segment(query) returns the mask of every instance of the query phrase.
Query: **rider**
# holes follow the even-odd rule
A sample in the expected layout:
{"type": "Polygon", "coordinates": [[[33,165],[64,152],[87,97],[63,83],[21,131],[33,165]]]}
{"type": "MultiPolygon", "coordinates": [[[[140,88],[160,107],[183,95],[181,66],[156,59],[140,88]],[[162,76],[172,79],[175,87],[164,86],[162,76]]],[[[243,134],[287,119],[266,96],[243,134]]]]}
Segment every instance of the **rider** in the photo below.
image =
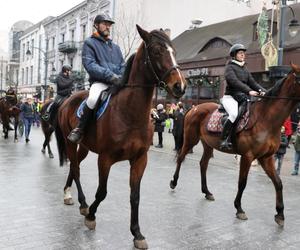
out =
{"type": "Polygon", "coordinates": [[[102,93],[111,85],[121,85],[121,77],[124,71],[124,60],[119,46],[112,42],[110,38],[110,31],[111,27],[114,22],[108,14],[104,13],[96,16],[94,20],[94,28],[97,30],[91,36],[85,40],[82,51],[82,61],[85,68],[89,75],[89,80],[91,87],[89,91],[89,95],[85,105],[84,104],[83,112],[79,120],[79,123],[76,128],[72,130],[68,137],[69,140],[75,143],[80,143],[83,136],[86,125],[92,114],[98,100],[102,93]]]}
{"type": "Polygon", "coordinates": [[[245,65],[245,53],[246,49],[243,44],[234,44],[229,51],[231,58],[225,69],[225,77],[227,85],[226,88],[225,93],[221,101],[225,109],[229,116],[224,125],[223,131],[221,137],[222,141],[220,145],[220,149],[231,149],[232,145],[231,140],[231,134],[234,127],[234,124],[238,115],[238,111],[239,105],[246,101],[249,95],[252,96],[265,95],[265,89],[258,84],[254,79],[251,74],[247,69],[245,65]]]}
{"type": "Polygon", "coordinates": [[[54,82],[55,83],[57,84],[57,94],[52,104],[49,105],[44,115],[43,114],[43,119],[47,121],[49,120],[53,122],[54,122],[54,118],[56,114],[59,107],[64,100],[71,95],[72,91],[73,85],[74,80],[70,78],[70,74],[72,70],[72,66],[65,64],[67,65],[63,65],[61,71],[58,75],[54,82]]]}

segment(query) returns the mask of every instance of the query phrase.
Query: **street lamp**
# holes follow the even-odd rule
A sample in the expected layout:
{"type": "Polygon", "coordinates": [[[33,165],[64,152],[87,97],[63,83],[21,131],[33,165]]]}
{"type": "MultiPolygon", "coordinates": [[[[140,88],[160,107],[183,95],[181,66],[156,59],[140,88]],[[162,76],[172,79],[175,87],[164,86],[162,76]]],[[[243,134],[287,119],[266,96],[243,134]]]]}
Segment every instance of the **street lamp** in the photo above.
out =
{"type": "Polygon", "coordinates": [[[290,0],[281,0],[280,3],[281,4],[280,9],[280,24],[278,38],[279,36],[278,47],[278,58],[277,65],[279,66],[273,66],[269,67],[269,72],[270,78],[277,79],[281,79],[279,78],[285,77],[290,70],[290,66],[286,65],[282,65],[283,61],[283,53],[285,37],[285,22],[286,8],[288,7],[290,10],[292,14],[292,19],[288,25],[288,29],[290,37],[295,37],[297,34],[299,30],[300,26],[298,22],[299,21],[295,19],[295,15],[294,11],[291,6],[287,5],[287,1],[292,1],[290,0]]]}
{"type": "Polygon", "coordinates": [[[278,56],[278,66],[281,66],[282,64],[283,56],[283,52],[285,36],[285,31],[284,33],[285,25],[285,21],[286,7],[287,7],[291,10],[293,17],[288,26],[289,26],[289,34],[293,37],[295,37],[297,35],[299,28],[299,24],[297,20],[295,19],[295,15],[293,9],[289,6],[286,5],[287,0],[281,0],[280,17],[280,22],[279,37],[278,56]]]}
{"type": "MultiPolygon", "coordinates": [[[[40,53],[41,51],[44,56],[45,69],[44,78],[44,84],[43,89],[44,87],[44,93],[43,100],[44,102],[47,98],[47,82],[48,66],[48,52],[47,54],[48,48],[48,40],[46,40],[46,51],[45,51],[38,47],[32,47],[30,48],[39,50],[40,53]]],[[[32,53],[29,49],[26,51],[26,55],[28,56],[32,55],[32,53]]]]}

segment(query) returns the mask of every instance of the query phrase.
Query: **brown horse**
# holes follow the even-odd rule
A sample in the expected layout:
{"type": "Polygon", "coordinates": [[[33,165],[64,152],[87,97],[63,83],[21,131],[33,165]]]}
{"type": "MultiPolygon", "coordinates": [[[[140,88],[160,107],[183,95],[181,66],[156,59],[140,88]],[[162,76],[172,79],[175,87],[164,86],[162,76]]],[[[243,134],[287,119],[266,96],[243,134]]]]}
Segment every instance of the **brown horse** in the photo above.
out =
{"type": "Polygon", "coordinates": [[[119,161],[128,160],[130,164],[130,189],[131,217],[130,230],[134,237],[134,246],[143,249],[148,247],[145,239],[140,230],[138,215],[140,195],[140,184],[147,162],[147,154],[152,138],[152,127],[150,123],[150,110],[155,86],[159,86],[164,88],[175,97],[180,97],[184,94],[186,83],[182,74],[175,60],[173,47],[169,38],[163,31],[156,30],[149,33],[137,25],[137,29],[143,41],[131,63],[126,68],[124,75],[128,74],[125,87],[116,95],[112,97],[109,107],[100,119],[88,125],[87,132],[77,151],[77,146],[66,139],[71,130],[75,127],[78,121],[75,114],[79,105],[87,96],[87,92],[79,92],[68,98],[58,112],[58,125],[56,130],[60,157],[64,156],[64,148],[70,161],[70,171],[65,188],[66,200],[71,198],[69,191],[73,178],[77,187],[81,214],[85,215],[85,224],[90,230],[96,227],[95,214],[100,203],[106,198],[108,176],[112,165],[119,161]],[[86,156],[89,150],[98,154],[99,185],[95,196],[95,200],[89,208],[85,200],[79,177],[79,164],[86,156]]]}
{"type": "Polygon", "coordinates": [[[46,121],[43,119],[43,115],[44,115],[48,107],[53,101],[54,100],[48,99],[43,105],[40,112],[41,127],[44,135],[44,140],[43,145],[41,151],[44,155],[46,151],[46,146],[48,152],[49,158],[54,158],[50,145],[51,136],[55,130],[55,125],[48,121],[46,121]]]}
{"type": "MultiPolygon", "coordinates": [[[[237,134],[235,148],[229,151],[225,151],[226,153],[237,154],[241,155],[239,180],[238,183],[238,191],[234,203],[234,205],[237,210],[237,218],[244,220],[248,218],[241,206],[241,200],[243,192],[246,186],[249,169],[253,160],[257,159],[266,173],[273,182],[276,192],[276,207],[277,213],[275,216],[275,220],[279,225],[283,226],[284,222],[284,208],[282,192],[282,183],[280,177],[276,174],[273,155],[277,150],[280,144],[280,130],[285,120],[290,114],[300,100],[300,85],[299,78],[295,77],[300,73],[300,67],[296,65],[292,64],[292,69],[286,78],[277,83],[273,88],[268,91],[263,99],[253,104],[250,109],[250,118],[246,129],[237,134]]],[[[220,150],[220,135],[208,132],[206,126],[212,113],[218,106],[216,103],[205,103],[197,106],[190,110],[186,115],[184,123],[184,140],[183,145],[177,157],[177,167],[169,186],[173,189],[176,187],[179,175],[181,165],[187,153],[201,140],[203,147],[203,154],[200,162],[202,191],[208,200],[214,200],[212,193],[208,190],[206,180],[206,173],[209,160],[213,154],[213,149],[220,150]]]]}
{"type": "Polygon", "coordinates": [[[14,122],[14,141],[16,142],[18,139],[17,132],[19,120],[20,108],[16,106],[17,104],[17,97],[15,93],[16,92],[9,91],[11,92],[6,92],[6,93],[5,97],[0,98],[0,114],[3,127],[4,138],[7,139],[8,137],[10,118],[13,118],[14,122]]]}

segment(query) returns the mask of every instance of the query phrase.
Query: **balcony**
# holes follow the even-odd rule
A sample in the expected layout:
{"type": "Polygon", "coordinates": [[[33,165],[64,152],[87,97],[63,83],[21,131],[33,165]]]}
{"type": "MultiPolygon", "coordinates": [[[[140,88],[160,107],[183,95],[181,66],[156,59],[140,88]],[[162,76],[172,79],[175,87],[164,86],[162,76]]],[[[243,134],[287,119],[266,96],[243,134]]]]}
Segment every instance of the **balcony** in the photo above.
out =
{"type": "Polygon", "coordinates": [[[73,53],[77,51],[77,49],[76,42],[72,41],[65,41],[67,42],[60,43],[58,44],[58,48],[59,52],[66,53],[73,53]]]}

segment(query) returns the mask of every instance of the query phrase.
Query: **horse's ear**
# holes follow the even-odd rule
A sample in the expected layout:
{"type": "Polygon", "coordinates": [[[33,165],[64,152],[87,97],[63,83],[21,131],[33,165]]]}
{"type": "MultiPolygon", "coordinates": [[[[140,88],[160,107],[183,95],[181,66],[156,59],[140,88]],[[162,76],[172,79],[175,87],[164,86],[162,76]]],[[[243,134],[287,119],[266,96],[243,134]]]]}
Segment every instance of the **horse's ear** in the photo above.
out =
{"type": "Polygon", "coordinates": [[[136,27],[138,31],[138,32],[143,40],[144,40],[147,44],[150,38],[150,36],[149,32],[148,32],[144,30],[137,24],[136,23],[136,27]]]}
{"type": "Polygon", "coordinates": [[[293,71],[294,72],[298,72],[299,74],[300,70],[300,66],[297,65],[291,62],[290,61],[290,65],[293,71]]]}

